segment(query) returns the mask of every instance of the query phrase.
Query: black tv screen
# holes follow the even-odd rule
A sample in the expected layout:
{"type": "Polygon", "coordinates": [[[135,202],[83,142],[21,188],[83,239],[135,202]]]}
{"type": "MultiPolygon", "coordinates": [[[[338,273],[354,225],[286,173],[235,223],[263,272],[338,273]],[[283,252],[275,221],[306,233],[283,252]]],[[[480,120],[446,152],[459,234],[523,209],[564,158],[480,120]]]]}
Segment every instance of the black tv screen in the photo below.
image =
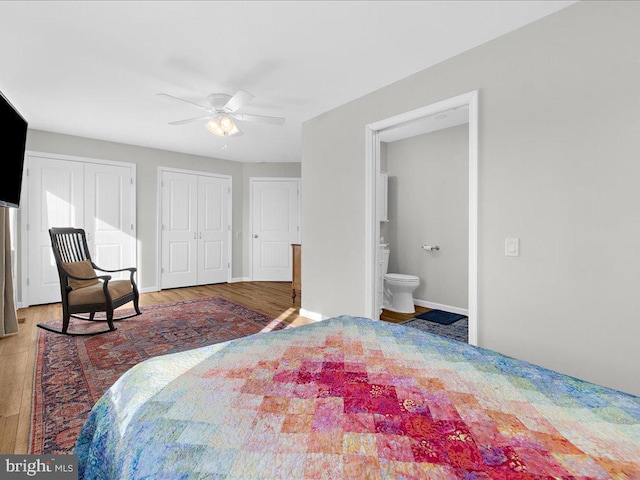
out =
{"type": "Polygon", "coordinates": [[[0,91],[0,123],[2,130],[2,142],[0,142],[0,206],[19,207],[21,190],[24,158],[27,130],[27,122],[0,91]]]}

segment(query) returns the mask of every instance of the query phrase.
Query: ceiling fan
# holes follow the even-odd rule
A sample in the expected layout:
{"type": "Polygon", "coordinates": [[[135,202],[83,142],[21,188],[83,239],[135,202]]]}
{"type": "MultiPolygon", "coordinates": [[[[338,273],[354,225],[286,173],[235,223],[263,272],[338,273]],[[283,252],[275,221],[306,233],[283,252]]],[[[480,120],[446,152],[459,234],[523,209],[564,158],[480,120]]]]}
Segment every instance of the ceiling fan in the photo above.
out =
{"type": "Polygon", "coordinates": [[[224,144],[222,148],[226,148],[226,142],[227,138],[233,135],[242,133],[236,122],[241,121],[277,125],[284,125],[285,119],[281,117],[258,115],[238,112],[244,105],[250,102],[254,99],[254,95],[243,90],[239,90],[236,94],[232,96],[227,94],[219,93],[210,94],[207,98],[210,106],[205,106],[171,95],[163,93],[157,93],[160,97],[188,104],[206,112],[206,115],[168,123],[171,125],[181,125],[208,120],[205,126],[212,134],[224,138],[224,144]]]}

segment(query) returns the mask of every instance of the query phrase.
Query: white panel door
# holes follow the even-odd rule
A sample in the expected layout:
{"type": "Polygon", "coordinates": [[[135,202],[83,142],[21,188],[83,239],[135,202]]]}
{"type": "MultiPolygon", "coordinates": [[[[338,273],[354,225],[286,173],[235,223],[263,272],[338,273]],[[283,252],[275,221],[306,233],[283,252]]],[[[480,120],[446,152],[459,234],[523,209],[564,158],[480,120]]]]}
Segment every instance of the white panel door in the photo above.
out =
{"type": "Polygon", "coordinates": [[[55,260],[53,256],[48,229],[52,227],[73,227],[82,228],[84,219],[83,163],[38,157],[30,157],[28,179],[28,220],[27,225],[29,246],[28,257],[28,284],[29,304],[39,304],[61,302],[60,285],[55,260]]]}
{"type": "Polygon", "coordinates": [[[161,288],[171,288],[194,285],[198,284],[197,251],[198,242],[197,213],[197,193],[198,183],[196,175],[163,171],[161,191],[162,197],[162,259],[161,288]]]}
{"type": "Polygon", "coordinates": [[[299,242],[299,179],[282,180],[252,180],[252,206],[252,279],[256,281],[291,281],[292,277],[291,252],[291,244],[299,242]]]}
{"type": "MultiPolygon", "coordinates": [[[[135,266],[135,235],[133,221],[133,194],[132,171],[130,167],[102,164],[95,164],[87,163],[84,170],[85,200],[85,228],[93,261],[100,267],[108,269],[117,269],[135,266]]],[[[129,272],[111,274],[114,279],[129,279],[129,272]]]]}
{"type": "Polygon", "coordinates": [[[198,284],[207,284],[227,282],[229,269],[228,247],[230,226],[229,219],[229,208],[230,180],[223,178],[198,176],[198,273],[197,280],[198,284]]]}

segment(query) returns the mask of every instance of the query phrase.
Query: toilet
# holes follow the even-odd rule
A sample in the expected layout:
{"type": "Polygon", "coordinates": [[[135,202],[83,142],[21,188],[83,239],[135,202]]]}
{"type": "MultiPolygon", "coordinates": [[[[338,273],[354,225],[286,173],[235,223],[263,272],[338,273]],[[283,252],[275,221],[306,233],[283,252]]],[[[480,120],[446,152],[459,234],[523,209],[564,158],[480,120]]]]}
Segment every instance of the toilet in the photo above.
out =
{"type": "Polygon", "coordinates": [[[415,313],[415,309],[413,297],[413,293],[420,284],[420,280],[418,276],[394,273],[388,273],[388,267],[390,250],[387,244],[379,245],[382,251],[383,263],[383,307],[388,310],[401,313],[415,313]]]}

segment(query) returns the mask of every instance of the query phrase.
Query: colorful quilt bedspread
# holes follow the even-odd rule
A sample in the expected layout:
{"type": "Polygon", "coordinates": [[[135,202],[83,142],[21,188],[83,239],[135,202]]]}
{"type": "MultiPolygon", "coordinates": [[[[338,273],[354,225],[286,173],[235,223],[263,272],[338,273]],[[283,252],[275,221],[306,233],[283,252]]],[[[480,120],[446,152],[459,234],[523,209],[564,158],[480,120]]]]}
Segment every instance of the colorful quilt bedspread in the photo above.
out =
{"type": "Polygon", "coordinates": [[[489,351],[407,327],[352,317],[340,317],[310,325],[251,337],[148,360],[128,371],[94,406],[75,447],[84,479],[255,479],[350,478],[355,479],[399,478],[412,479],[640,479],[640,398],[591,384],[489,351]]]}

